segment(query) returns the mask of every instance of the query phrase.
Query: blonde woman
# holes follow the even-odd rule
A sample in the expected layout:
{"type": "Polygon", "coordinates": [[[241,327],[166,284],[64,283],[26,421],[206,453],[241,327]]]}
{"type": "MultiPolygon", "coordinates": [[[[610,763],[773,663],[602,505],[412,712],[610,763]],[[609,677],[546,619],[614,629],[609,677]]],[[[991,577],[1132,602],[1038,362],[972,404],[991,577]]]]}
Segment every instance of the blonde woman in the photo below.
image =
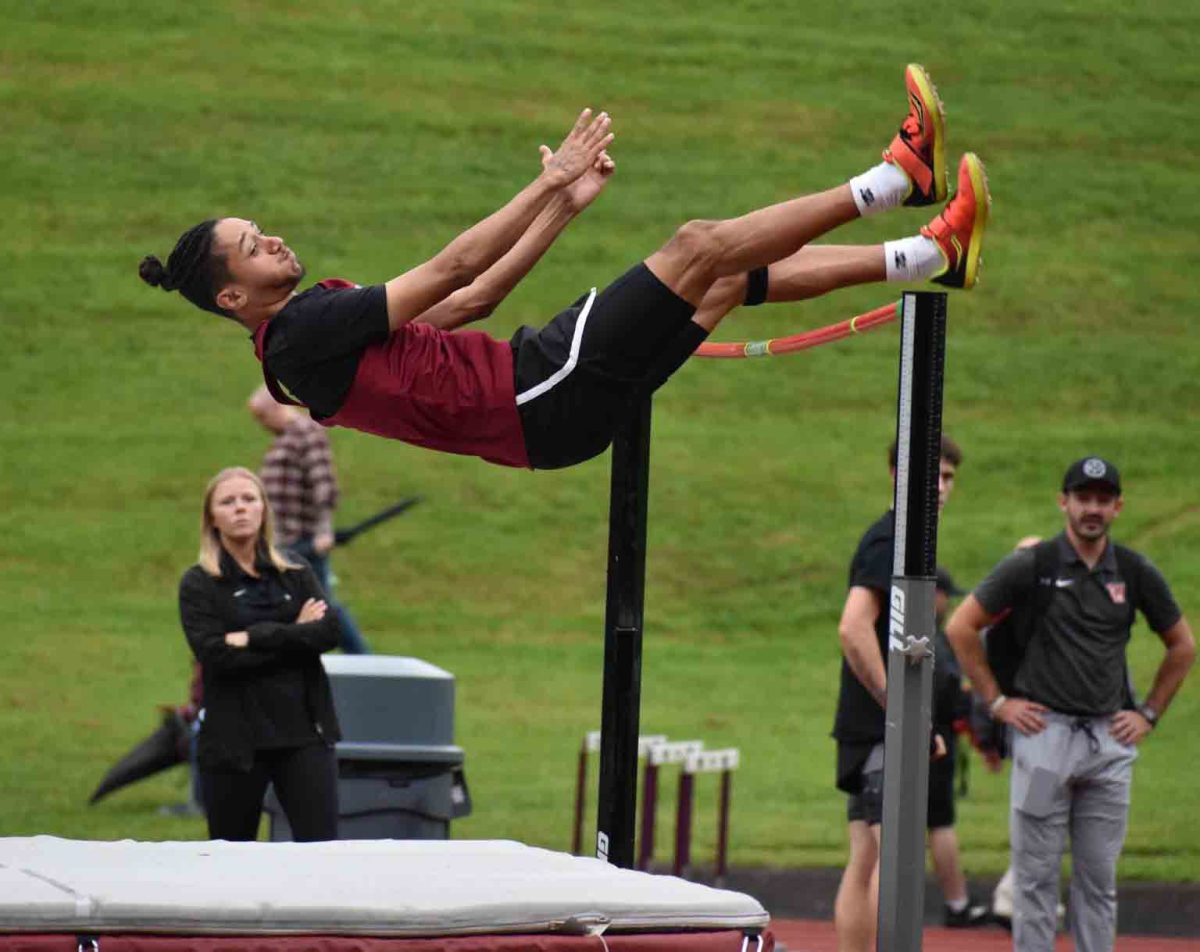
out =
{"type": "Polygon", "coordinates": [[[208,483],[203,502],[199,562],[183,573],[179,594],[181,622],[189,644],[203,671],[204,707],[198,741],[198,760],[210,839],[255,840],[267,784],[273,784],[297,842],[337,838],[337,769],[333,745],[341,736],[320,654],[339,645],[338,615],[328,610],[324,595],[310,567],[284,557],[273,545],[271,515],[260,480],[252,471],[238,467],[222,470],[208,483]]]}

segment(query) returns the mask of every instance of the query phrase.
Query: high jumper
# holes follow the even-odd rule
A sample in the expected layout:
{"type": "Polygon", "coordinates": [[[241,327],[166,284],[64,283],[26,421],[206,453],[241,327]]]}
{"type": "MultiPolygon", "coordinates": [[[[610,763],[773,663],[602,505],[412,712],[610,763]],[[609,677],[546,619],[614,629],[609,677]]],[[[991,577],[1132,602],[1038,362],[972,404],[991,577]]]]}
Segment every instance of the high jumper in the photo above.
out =
{"type": "Polygon", "coordinates": [[[918,234],[877,245],[810,245],[811,241],[852,220],[902,206],[931,206],[947,199],[944,111],[925,69],[911,64],[904,72],[910,109],[879,164],[841,185],[720,221],[695,220],[684,223],[664,245],[601,291],[585,294],[539,330],[522,326],[508,342],[460,327],[489,316],[568,226],[604,189],[613,174],[611,118],[584,109],[556,152],[541,145],[542,172],[504,206],[457,237],[431,259],[382,284],[361,287],[344,280],[325,280],[300,292],[306,269],[281,237],[264,234],[253,220],[229,217],[204,221],[182,234],[165,265],[153,255],[142,259],[138,272],[148,284],[179,292],[197,307],[237,321],[250,331],[266,382],[277,399],[305,406],[317,421],[510,466],[550,470],[573,465],[604,452],[631,396],[654,391],[681,366],[725,315],[740,305],[798,301],[862,283],[930,281],[965,290],[975,285],[990,204],[983,164],[970,152],[959,163],[956,194],[918,234]]]}

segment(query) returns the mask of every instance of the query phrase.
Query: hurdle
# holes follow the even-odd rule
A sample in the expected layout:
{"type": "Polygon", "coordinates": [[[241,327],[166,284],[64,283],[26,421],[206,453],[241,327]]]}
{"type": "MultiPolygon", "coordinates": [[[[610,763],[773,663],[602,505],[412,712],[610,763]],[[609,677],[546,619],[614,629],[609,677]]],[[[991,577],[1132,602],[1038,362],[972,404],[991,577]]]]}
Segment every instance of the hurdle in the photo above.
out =
{"type": "Polygon", "coordinates": [[[943,385],[945,364],[946,293],[912,292],[904,294],[901,304],[901,338],[896,428],[895,531],[890,608],[885,741],[884,797],[880,853],[880,893],[878,915],[878,947],[893,952],[917,952],[921,949],[925,875],[925,834],[932,693],[935,581],[943,385]]]}
{"type": "MultiPolygon", "coordinates": [[[[601,731],[595,730],[584,735],[578,755],[572,837],[572,855],[581,855],[583,842],[583,820],[586,809],[586,787],[590,755],[599,752],[601,748],[601,731]]],[[[665,735],[639,735],[638,742],[638,759],[647,757],[648,752],[667,743],[668,739],[665,735]]]]}
{"type": "Polygon", "coordinates": [[[688,755],[684,761],[680,778],[677,798],[674,875],[683,876],[691,865],[691,839],[695,775],[699,773],[721,773],[718,809],[715,880],[718,886],[722,885],[727,869],[728,821],[731,792],[732,771],[739,767],[740,757],[738,748],[708,751],[696,751],[688,755]]]}
{"type": "Polygon", "coordinates": [[[653,857],[655,840],[659,767],[672,764],[682,764],[693,754],[703,750],[703,742],[699,740],[668,742],[652,745],[647,753],[643,770],[641,831],[638,846],[637,869],[647,870],[653,857]]]}

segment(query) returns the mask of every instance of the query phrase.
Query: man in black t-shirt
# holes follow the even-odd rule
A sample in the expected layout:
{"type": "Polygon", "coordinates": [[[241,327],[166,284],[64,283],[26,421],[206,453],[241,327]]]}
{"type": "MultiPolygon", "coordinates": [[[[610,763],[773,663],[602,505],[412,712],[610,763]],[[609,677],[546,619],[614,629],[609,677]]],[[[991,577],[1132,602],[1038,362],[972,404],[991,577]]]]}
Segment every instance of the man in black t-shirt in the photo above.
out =
{"type": "MultiPolygon", "coordinates": [[[[882,809],[888,627],[887,599],[893,573],[894,512],[890,509],[864,533],[850,563],[848,590],[838,631],[844,658],[833,735],[837,742],[837,788],[848,795],[847,812],[850,853],[838,890],[835,906],[835,926],[840,950],[873,951],[877,919],[879,840],[882,809]]],[[[975,925],[984,914],[972,906],[962,875],[951,870],[941,880],[946,883],[947,925],[975,925]]],[[[935,856],[944,865],[957,867],[957,846],[953,826],[953,815],[936,808],[928,818],[931,823],[930,842],[935,856]]],[[[963,454],[953,440],[943,436],[939,472],[939,512],[950,495],[963,454]]],[[[896,447],[889,448],[889,470],[895,479],[896,447]]]]}
{"type": "Polygon", "coordinates": [[[1010,830],[1014,876],[1012,935],[1017,952],[1050,952],[1054,945],[1060,869],[1069,834],[1072,856],[1069,919],[1077,951],[1106,952],[1114,947],[1116,920],[1116,865],[1125,837],[1135,750],[1165,711],[1196,656],[1192,632],[1160,571],[1143,555],[1111,544],[1108,529],[1123,507],[1120,474],[1110,462],[1095,456],[1073,462],[1064,477],[1058,503],[1066,518],[1066,530],[1043,548],[1022,548],[1005,558],[955,611],[946,630],[972,686],[989,705],[994,718],[1013,727],[1010,830]],[[989,665],[979,632],[1009,611],[1032,604],[1039,606],[1015,676],[1013,697],[1004,696],[989,665]],[[1135,709],[1127,707],[1126,652],[1136,609],[1167,648],[1145,702],[1135,709]]]}

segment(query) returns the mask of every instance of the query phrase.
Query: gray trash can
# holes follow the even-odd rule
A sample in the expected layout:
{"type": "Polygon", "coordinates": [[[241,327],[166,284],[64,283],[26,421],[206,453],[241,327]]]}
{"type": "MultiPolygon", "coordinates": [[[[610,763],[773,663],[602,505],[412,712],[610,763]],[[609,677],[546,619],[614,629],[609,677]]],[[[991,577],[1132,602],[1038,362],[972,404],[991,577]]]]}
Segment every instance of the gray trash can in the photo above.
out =
{"type": "MultiPolygon", "coordinates": [[[[447,839],[450,821],[471,813],[462,749],[454,744],[454,675],[416,658],[377,655],[324,655],[323,660],[331,685],[334,703],[343,737],[337,746],[340,839],[447,839]]],[[[290,827],[272,788],[263,803],[270,820],[271,841],[292,840],[290,827]]]]}

